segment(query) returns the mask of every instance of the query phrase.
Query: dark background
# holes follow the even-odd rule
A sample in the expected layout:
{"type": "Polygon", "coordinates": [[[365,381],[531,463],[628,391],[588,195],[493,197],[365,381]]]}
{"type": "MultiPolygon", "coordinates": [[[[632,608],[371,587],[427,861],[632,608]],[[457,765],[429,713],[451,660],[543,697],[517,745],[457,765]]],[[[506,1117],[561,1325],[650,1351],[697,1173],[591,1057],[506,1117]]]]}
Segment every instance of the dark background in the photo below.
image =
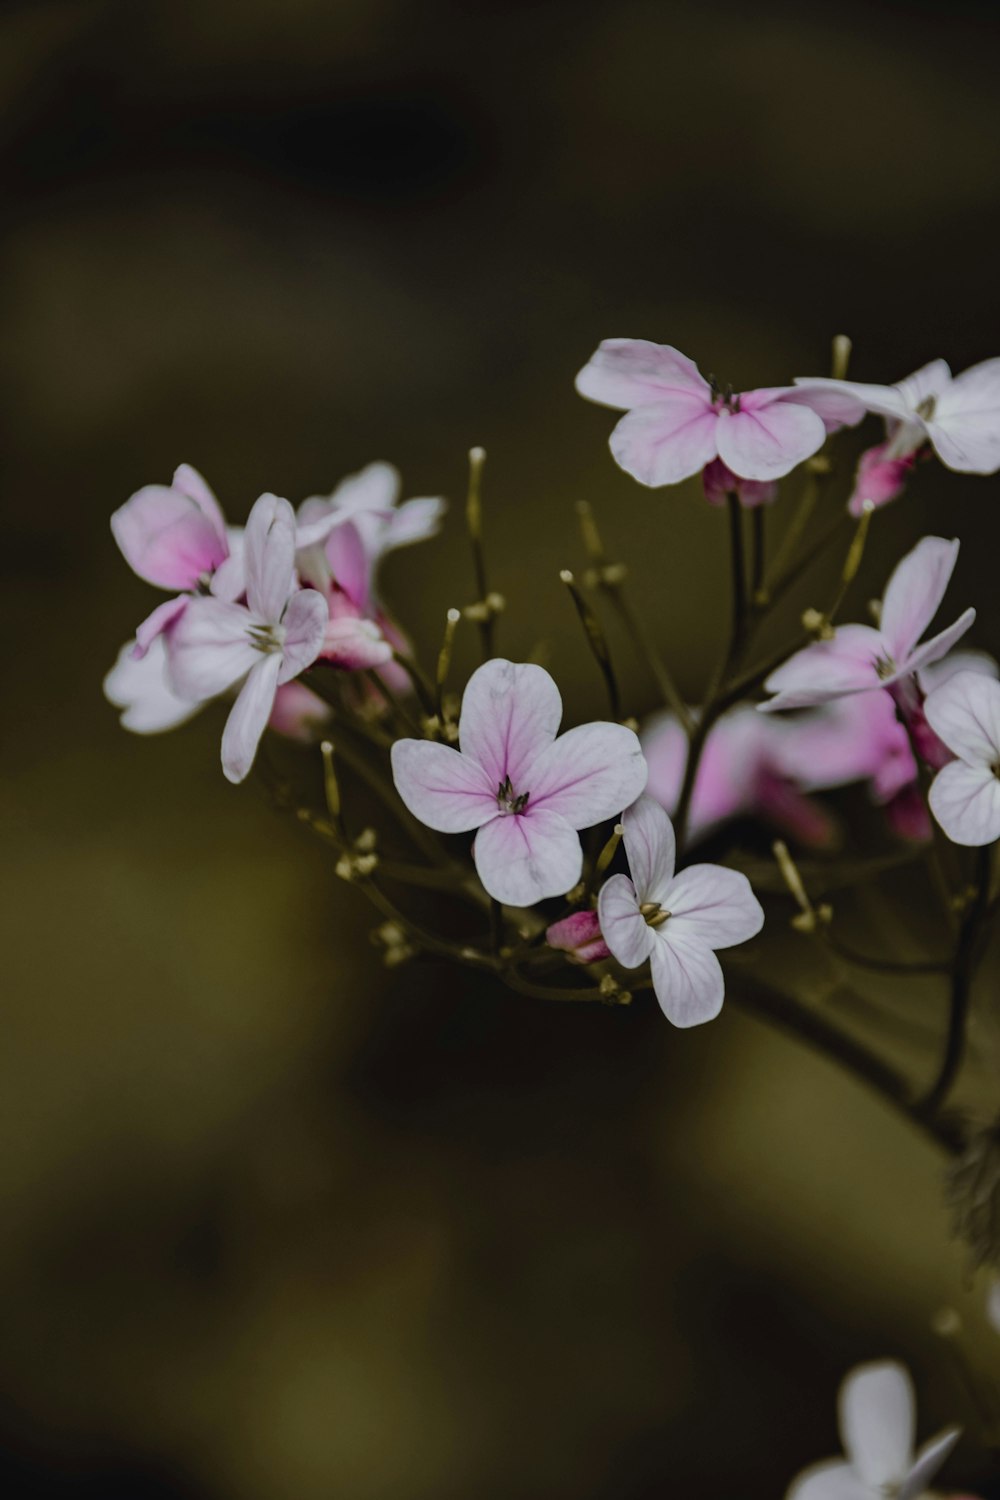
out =
{"type": "MultiPolygon", "coordinates": [[[[616,471],[605,448],[611,415],[578,400],[571,379],[601,336],[632,334],[675,344],[739,388],[825,370],[832,333],[853,335],[857,377],[890,381],[937,354],[961,367],[1000,351],[997,32],[992,6],[568,3],[462,6],[434,0],[37,0],[0,9],[0,352],[4,421],[4,600],[8,608],[3,803],[4,1024],[0,1031],[2,1495],[224,1500],[626,1500],[779,1496],[797,1468],[835,1450],[834,1388],[852,1361],[892,1354],[913,1365],[926,1433],[957,1415],[970,1429],[948,1475],[988,1494],[1000,1354],[940,1209],[940,1159],[852,1081],[731,1009],[703,1032],[673,1033],[649,1002],[622,1012],[546,1008],[437,967],[384,972],[364,939],[369,911],[253,786],[231,789],[218,769],[218,714],[156,741],[124,735],[99,691],[102,674],[153,600],[115,554],[106,518],[132,491],[193,462],[238,520],[266,488],[300,500],[377,457],[401,466],[408,493],[461,495],[466,448],[486,445],[490,564],[511,605],[501,646],[517,658],[545,639],[572,715],[603,711],[556,570],[579,561],[571,502],[592,499],[687,692],[698,693],[725,622],[723,525],[695,491],[647,493],[616,471]],[[935,1309],[960,1301],[966,1333],[946,1348],[930,1332],[935,1309]]],[[[893,560],[927,529],[965,539],[948,607],[980,606],[979,643],[998,652],[996,484],[928,469],[915,493],[877,521],[865,581],[876,595],[893,560]]],[[[460,526],[391,563],[385,587],[424,651],[435,649],[445,608],[472,596],[460,526]]],[[[985,975],[975,1043],[989,1099],[1000,1055],[994,975],[985,975]]],[[[940,998],[895,987],[896,1011],[934,1031],[940,998]]],[[[633,706],[655,707],[642,672],[625,669],[633,706]]],[[[901,910],[883,930],[902,943],[921,912],[901,910]]]]}

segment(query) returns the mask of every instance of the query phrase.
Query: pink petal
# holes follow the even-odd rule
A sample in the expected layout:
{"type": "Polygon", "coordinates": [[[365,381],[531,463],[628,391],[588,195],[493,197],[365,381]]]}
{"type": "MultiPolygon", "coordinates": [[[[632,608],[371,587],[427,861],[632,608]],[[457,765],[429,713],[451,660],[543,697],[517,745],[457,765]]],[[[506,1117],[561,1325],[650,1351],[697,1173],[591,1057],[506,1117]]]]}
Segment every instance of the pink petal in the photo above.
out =
{"type": "Polygon", "coordinates": [[[830,1460],[810,1467],[796,1477],[784,1500],[873,1500],[872,1493],[858,1478],[850,1465],[840,1460],[830,1460]]]}
{"type": "Polygon", "coordinates": [[[274,705],[281,659],[279,653],[270,653],[259,659],[247,677],[230,712],[224,729],[222,741],[222,761],[224,773],[229,781],[238,783],[245,779],[251,768],[261,739],[274,705]]]}
{"type": "Polygon", "coordinates": [[[718,416],[704,397],[678,392],[659,399],[655,404],[636,407],[617,423],[610,440],[611,452],[617,463],[636,480],[647,486],[656,487],[677,483],[698,473],[718,455],[717,438],[718,416]]]}
{"type": "Polygon", "coordinates": [[[684,392],[697,395],[703,404],[711,401],[710,389],[694,362],[672,347],[643,340],[618,338],[605,340],[576,377],[576,390],[584,397],[609,407],[624,410],[660,401],[666,393],[684,392]]]}
{"type": "Polygon", "coordinates": [[[1000,466],[1000,359],[990,359],[967,370],[957,377],[939,397],[933,412],[927,423],[927,429],[938,456],[950,469],[992,475],[1000,466]]]}
{"type": "Polygon", "coordinates": [[[764,393],[750,393],[741,398],[740,410],[734,413],[723,407],[718,414],[717,444],[719,456],[734,473],[748,480],[771,481],[782,477],[820,448],[825,440],[826,432],[822,419],[810,408],[792,401],[772,400],[758,406],[753,398],[764,393]]]}
{"type": "Polygon", "coordinates": [[[524,784],[525,774],[554,740],[563,713],[560,693],[549,673],[534,664],[517,664],[497,657],[475,670],[464,691],[459,726],[459,739],[462,752],[472,757],[486,772],[494,793],[509,774],[516,795],[535,794],[536,788],[524,784]]]}
{"type": "Polygon", "coordinates": [[[228,532],[224,514],[213,492],[200,473],[188,464],[180,464],[175,471],[172,480],[172,487],[191,498],[211,520],[220,538],[224,541],[228,532]]]}
{"type": "Polygon", "coordinates": [[[337,526],[328,536],[325,549],[326,559],[336,584],[363,614],[370,612],[373,575],[372,555],[366,545],[359,525],[352,520],[337,526]]]}
{"type": "Polygon", "coordinates": [[[914,455],[899,457],[891,456],[889,443],[885,442],[862,453],[859,459],[855,479],[854,488],[848,502],[848,510],[854,517],[860,517],[868,500],[876,507],[880,507],[896,499],[902,494],[915,465],[914,455]]]}
{"type": "Polygon", "coordinates": [[[781,399],[796,402],[807,406],[819,415],[827,431],[834,432],[845,426],[855,426],[864,418],[866,407],[848,391],[841,389],[841,383],[836,381],[822,381],[815,385],[810,381],[799,378],[781,399]]]}
{"type": "Polygon", "coordinates": [[[654,990],[663,1013],[676,1026],[685,1028],[707,1022],[719,1015],[724,999],[724,980],[721,967],[710,947],[682,932],[675,937],[667,932],[671,925],[669,921],[653,935],[655,939],[650,958],[654,990]]]}
{"type": "Polygon", "coordinates": [[[778,488],[774,482],[760,482],[741,478],[733,473],[720,459],[715,459],[704,468],[702,475],[703,489],[707,502],[715,506],[724,506],[729,494],[735,494],[744,508],[753,508],[762,504],[770,504],[778,498],[778,488]]]}
{"type": "Polygon", "coordinates": [[[915,1403],[912,1385],[906,1368],[894,1361],[879,1361],[857,1367],[848,1374],[841,1386],[838,1399],[839,1423],[845,1452],[861,1481],[876,1493],[898,1485],[910,1469],[913,1458],[915,1431],[915,1403]]]}
{"type": "Polygon", "coordinates": [[[950,541],[937,537],[924,537],[897,565],[885,590],[880,617],[880,632],[888,646],[892,659],[898,663],[904,662],[936,614],[944,596],[956,562],[960,543],[957,539],[950,541]]]}
{"type": "Polygon", "coordinates": [[[550,947],[566,953],[570,962],[585,964],[595,963],[611,957],[610,951],[601,933],[598,915],[594,910],[581,910],[549,926],[546,931],[546,942],[550,947]]]}
{"type": "Polygon", "coordinates": [[[765,712],[788,708],[814,706],[839,696],[880,687],[882,683],[875,665],[885,650],[879,631],[860,625],[850,625],[837,628],[832,640],[816,642],[796,653],[765,680],[764,688],[778,696],[758,706],[765,712]]]}
{"type": "Polygon", "coordinates": [[[924,704],[924,713],[933,730],[955,754],[967,763],[989,767],[1000,761],[1000,684],[994,678],[977,671],[966,670],[949,677],[929,694],[924,704]]]}
{"type": "Polygon", "coordinates": [[[305,743],[313,742],[331,718],[332,710],[326,703],[302,683],[295,681],[279,685],[267,727],[288,738],[305,743]]]}
{"type": "Polygon", "coordinates": [[[285,683],[297,676],[315,661],[324,645],[325,634],[329,623],[329,610],[325,596],[312,589],[300,589],[290,599],[282,620],[284,635],[279,683],[285,683]]]}
{"type": "Polygon", "coordinates": [[[383,545],[386,551],[393,550],[429,539],[438,533],[447,507],[444,499],[440,497],[420,497],[406,501],[393,512],[388,523],[383,545]]]}
{"type": "Polygon", "coordinates": [[[185,611],[191,601],[191,595],[182,594],[159,605],[137,628],[133,653],[136,659],[141,659],[149,649],[153,642],[171,627],[185,611]]]}
{"type": "Polygon", "coordinates": [[[254,504],[246,526],[244,546],[247,603],[251,611],[262,621],[272,624],[279,622],[294,585],[295,535],[295,515],[288,501],[268,493],[261,496],[254,504]]]}
{"type": "Polygon", "coordinates": [[[474,760],[452,748],[432,741],[406,739],[394,742],[391,752],[391,767],[397,791],[410,812],[429,827],[444,833],[468,832],[499,816],[495,783],[474,760]]]}
{"type": "Polygon", "coordinates": [[[564,895],[579,881],[582,870],[582,851],[578,835],[557,813],[542,809],[522,815],[507,814],[496,817],[478,830],[473,847],[473,854],[480,880],[488,894],[505,905],[527,907],[546,898],[564,895]]]}
{"type": "Polygon", "coordinates": [[[928,800],[933,815],[950,840],[963,846],[978,847],[992,843],[1000,837],[1000,782],[989,767],[968,765],[960,761],[954,761],[939,771],[930,788],[928,800]]]}
{"type": "Polygon", "coordinates": [[[166,676],[166,653],[163,638],[158,636],[141,657],[136,657],[131,642],[122,647],[115,664],[105,677],[103,685],[106,697],[116,707],[123,710],[120,721],[123,727],[138,735],[158,733],[178,726],[196,713],[200,705],[178,697],[172,690],[166,676]]]}
{"type": "Polygon", "coordinates": [[[952,1425],[921,1446],[915,1461],[898,1493],[898,1500],[920,1500],[928,1495],[931,1482],[950,1454],[961,1436],[961,1428],[952,1425]]]}
{"type": "Polygon", "coordinates": [[[615,874],[601,886],[598,902],[598,912],[602,933],[611,953],[627,969],[639,968],[650,956],[655,942],[654,931],[646,922],[639,909],[639,898],[632,881],[623,874],[615,874]]]}
{"type": "Polygon", "coordinates": [[[192,599],[170,634],[168,656],[171,685],[179,696],[198,701],[218,695],[238,682],[260,659],[260,653],[246,634],[254,619],[244,607],[207,597],[192,599]]]}
{"type": "Polygon", "coordinates": [[[674,875],[676,848],[673,826],[665,810],[649,796],[641,796],[623,815],[624,844],[631,874],[640,901],[661,903],[674,875]]]}
{"type": "Polygon", "coordinates": [[[905,665],[905,673],[912,674],[919,672],[934,664],[950,652],[954,646],[967,632],[975,621],[976,613],[975,609],[970,607],[950,626],[914,650],[905,665]]]}
{"type": "MultiPolygon", "coordinates": [[[[345,671],[364,671],[392,664],[393,650],[374,621],[346,615],[330,619],[326,627],[321,652],[322,658],[345,671]]],[[[400,683],[386,679],[390,688],[406,690],[409,680],[403,669],[399,669],[404,680],[400,683]]]]}
{"type": "Polygon", "coordinates": [[[589,827],[623,811],[646,787],[647,769],[637,735],[630,728],[610,722],[596,722],[571,729],[546,747],[511,781],[518,792],[529,794],[531,808],[545,807],[558,813],[574,828],[589,827]]]}
{"type": "Polygon", "coordinates": [[[244,552],[245,530],[240,527],[229,527],[227,533],[229,555],[220,565],[212,577],[210,591],[216,597],[227,602],[237,602],[245,595],[246,587],[244,552]]]}
{"type": "Polygon", "coordinates": [[[111,526],[115,539],[128,563],[139,576],[156,586],[172,590],[193,589],[202,577],[210,574],[226,557],[228,549],[212,518],[204,513],[196,502],[176,489],[152,485],[140,490],[111,516],[111,526]]]}
{"type": "Polygon", "coordinates": [[[679,937],[715,948],[729,947],[749,940],[762,929],[764,914],[746,876],[740,872],[716,865],[701,864],[689,866],[677,874],[662,898],[662,905],[672,913],[663,929],[672,943],[679,937]]]}

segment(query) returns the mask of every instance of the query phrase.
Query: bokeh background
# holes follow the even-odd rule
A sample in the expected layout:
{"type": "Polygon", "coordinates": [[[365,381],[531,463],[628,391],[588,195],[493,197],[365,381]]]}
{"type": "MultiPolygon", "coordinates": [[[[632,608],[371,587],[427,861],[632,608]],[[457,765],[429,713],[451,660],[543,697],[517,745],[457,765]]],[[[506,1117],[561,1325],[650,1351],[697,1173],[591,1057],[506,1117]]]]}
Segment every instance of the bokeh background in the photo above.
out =
{"type": "MultiPolygon", "coordinates": [[[[609,414],[578,401],[571,377],[603,335],[672,341],[739,388],[825,370],[831,334],[852,334],[858,378],[894,379],[939,353],[958,367],[1000,351],[997,30],[992,6],[564,1],[475,5],[422,0],[32,0],[0,9],[0,294],[7,684],[3,747],[0,1307],[0,1494],[136,1500],[626,1500],[779,1496],[796,1468],[835,1450],[834,1387],[852,1361],[890,1354],[912,1363],[926,1432],[958,1415],[970,1429],[949,1474],[983,1494],[999,1494],[988,1449],[998,1439],[1000,1348],[947,1233],[936,1152],[852,1081],[732,1008],[703,1032],[675,1034],[648,1002],[624,1011],[548,1008],[439,967],[382,970],[361,898],[335,880],[328,855],[218,768],[219,714],[155,741],[124,735],[100,692],[101,677],[151,600],[114,551],[106,518],[135,488],[193,462],[238,519],[265,488],[300,499],[378,457],[400,465],[408,493],[461,496],[467,446],[486,445],[489,548],[496,581],[511,601],[502,646],[517,658],[544,642],[572,713],[603,711],[557,570],[580,561],[571,504],[591,498],[687,691],[697,693],[725,624],[723,523],[695,491],[642,492],[608,458],[609,414]],[[944,1345],[930,1329],[941,1304],[960,1306],[965,1333],[944,1345]]],[[[865,576],[875,594],[897,554],[927,529],[965,539],[951,600],[980,606],[979,644],[999,650],[997,484],[927,469],[911,497],[878,519],[865,576]]],[[[391,560],[385,587],[423,649],[436,649],[444,608],[472,597],[459,525],[424,550],[391,560]]],[[[896,1012],[895,1047],[942,1020],[933,988],[870,995],[896,1012]]],[[[996,1077],[995,971],[982,980],[976,1058],[987,1099],[996,1077]]],[[[624,668],[631,704],[656,707],[641,669],[624,668]]],[[[925,921],[918,896],[879,931],[925,921]]],[[[907,1060],[931,1068],[926,1035],[907,1060]]]]}

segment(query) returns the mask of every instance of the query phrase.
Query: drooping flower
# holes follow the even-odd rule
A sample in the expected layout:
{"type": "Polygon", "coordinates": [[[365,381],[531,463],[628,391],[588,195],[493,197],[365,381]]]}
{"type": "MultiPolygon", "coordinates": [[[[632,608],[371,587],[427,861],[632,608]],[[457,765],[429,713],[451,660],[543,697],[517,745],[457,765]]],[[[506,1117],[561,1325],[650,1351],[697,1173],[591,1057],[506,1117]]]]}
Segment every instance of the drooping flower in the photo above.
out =
{"type": "Polygon", "coordinates": [[[848,513],[860,519],[867,500],[878,508],[898,498],[902,493],[916,464],[916,452],[899,456],[894,453],[892,440],[888,439],[883,443],[864,451],[858,461],[853,491],[848,501],[848,513]]]}
{"type": "Polygon", "coordinates": [[[318,657],[328,621],[327,601],[315,590],[298,588],[294,568],[296,538],[295,515],[287,501],[266,493],[257,500],[248,519],[244,542],[246,605],[208,597],[193,598],[170,633],[167,648],[171,684],[177,695],[198,703],[242,684],[223,733],[222,758],[226,778],[237,783],[247,776],[272,709],[278,686],[296,677],[318,657]]]}
{"type": "Polygon", "coordinates": [[[627,413],[615,427],[609,445],[618,464],[642,484],[653,487],[675,484],[699,472],[718,458],[737,479],[768,483],[783,477],[822,446],[828,428],[859,420],[864,408],[849,396],[794,387],[766,388],[740,394],[722,390],[704,379],[694,362],[672,347],[640,339],[605,339],[575,379],[578,392],[590,400],[627,413]]]}
{"type": "Polygon", "coordinates": [[[598,916],[595,911],[588,909],[575,912],[548,927],[546,931],[546,942],[551,947],[565,952],[570,962],[586,965],[610,958],[610,951],[602,936],[598,916]]]}
{"type": "Polygon", "coordinates": [[[675,838],[670,818],[656,802],[644,795],[623,816],[623,840],[632,876],[614,875],[601,887],[598,909],[601,931],[615,959],[631,970],[650,961],[654,991],[665,1015],[676,1026],[687,1027],[709,1021],[719,1014],[724,998],[724,977],[714,950],[745,942],[761,930],[765,916],[744,874],[711,864],[692,865],[675,874],[675,838]]]}
{"type": "Polygon", "coordinates": [[[885,386],[813,377],[796,379],[796,387],[805,391],[825,392],[855,399],[867,410],[886,418],[888,438],[887,457],[906,458],[928,441],[944,465],[959,472],[993,474],[1000,466],[1000,357],[973,366],[954,378],[945,360],[934,360],[897,384],[885,386]]]}
{"type": "Polygon", "coordinates": [[[137,656],[134,641],[127,642],[121,649],[114,665],[104,678],[103,687],[108,701],[121,711],[120,721],[123,727],[137,734],[156,734],[179,726],[197,713],[201,705],[179,696],[174,692],[168,677],[166,644],[162,633],[151,640],[146,651],[137,656]]]}
{"type": "Polygon", "coordinates": [[[924,704],[924,712],[931,729],[957,758],[944,765],[931,784],[928,800],[934,817],[952,842],[968,846],[983,846],[1000,838],[1000,682],[980,672],[961,671],[930,692],[924,704]]]}
{"type": "Polygon", "coordinates": [[[957,558],[959,541],[926,536],[902,559],[891,576],[881,605],[878,628],[857,624],[838,627],[829,640],[820,640],[800,650],[768,677],[763,686],[777,696],[759,706],[763,712],[816,705],[846,695],[882,688],[890,689],[945,655],[975,620],[975,610],[969,607],[952,625],[921,645],[919,640],[934,617],[943,598],[957,558]]]}
{"type": "Polygon", "coordinates": [[[391,761],[396,788],[409,810],[426,825],[446,834],[478,830],[472,849],[483,888],[498,901],[520,908],[569,891],[580,879],[583,855],[577,831],[616,815],[641,792],[648,774],[636,734],[622,725],[600,721],[574,728],[556,738],[563,710],[559,690],[543,668],[494,658],[475,670],[465,690],[459,723],[459,749],[427,740],[401,739],[392,746],[391,761]]]}
{"type": "Polygon", "coordinates": [[[231,565],[229,538],[221,507],[201,475],[189,465],[181,464],[175,472],[171,486],[148,485],[138,491],[110,517],[112,533],[127,562],[142,580],[174,593],[174,597],[156,608],[137,630],[134,654],[141,658],[155,638],[179,619],[192,595],[210,591],[219,598],[237,599],[243,588],[241,571],[231,565]]]}
{"type": "Polygon", "coordinates": [[[919,1500],[928,1495],[928,1486],[958,1441],[962,1429],[949,1426],[914,1453],[916,1416],[914,1391],[906,1368],[894,1361],[877,1361],[853,1368],[841,1384],[838,1402],[839,1427],[846,1459],[829,1459],[802,1472],[791,1484],[785,1500],[887,1500],[919,1500]]]}

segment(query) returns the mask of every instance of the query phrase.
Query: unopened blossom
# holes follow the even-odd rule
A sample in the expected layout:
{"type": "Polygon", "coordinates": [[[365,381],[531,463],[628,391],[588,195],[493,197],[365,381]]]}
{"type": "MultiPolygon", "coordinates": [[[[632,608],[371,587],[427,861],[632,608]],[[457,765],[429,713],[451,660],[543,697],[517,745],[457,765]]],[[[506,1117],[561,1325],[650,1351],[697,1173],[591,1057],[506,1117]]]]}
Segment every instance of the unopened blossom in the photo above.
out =
{"type": "Polygon", "coordinates": [[[968,846],[982,846],[1000,839],[1000,682],[979,672],[961,671],[928,694],[923,711],[932,730],[956,758],[940,769],[931,786],[928,799],[934,817],[952,842],[968,846]]]}
{"type": "Polygon", "coordinates": [[[556,738],[563,711],[560,694],[550,675],[539,666],[494,659],[475,670],[465,689],[459,722],[459,749],[427,740],[403,739],[392,745],[391,762],[396,788],[409,810],[426,825],[446,834],[477,830],[472,853],[484,889],[499,902],[522,907],[567,892],[581,879],[582,851],[577,831],[615,816],[641,793],[648,774],[636,734],[618,723],[596,722],[574,728],[556,738]]]}
{"type": "Polygon", "coordinates": [[[114,665],[104,678],[103,686],[106,698],[121,711],[120,722],[124,728],[138,734],[156,734],[179,726],[199,711],[200,704],[178,696],[174,691],[167,674],[167,655],[165,639],[161,634],[151,640],[145,652],[136,655],[134,640],[127,642],[121,649],[114,665]]]}
{"type": "Polygon", "coordinates": [[[617,464],[640,482],[652,488],[678,483],[718,460],[738,479],[768,483],[781,478],[823,446],[828,426],[857,420],[864,410],[855,400],[835,393],[802,391],[795,387],[766,388],[743,393],[722,390],[703,378],[694,362],[672,347],[641,339],[605,339],[575,380],[577,391],[588,399],[627,413],[615,427],[609,444],[617,464]]]}
{"type": "Polygon", "coordinates": [[[548,927],[546,931],[546,942],[551,947],[565,952],[570,963],[589,964],[610,958],[610,951],[602,936],[598,916],[595,911],[588,909],[575,912],[548,927]]]}
{"type": "Polygon", "coordinates": [[[848,509],[851,515],[860,518],[868,501],[878,508],[898,498],[902,493],[916,465],[916,454],[912,452],[901,456],[894,453],[891,438],[882,443],[863,452],[858,462],[853,489],[848,501],[848,509]]]}
{"type": "Polygon", "coordinates": [[[297,676],[318,658],[328,621],[327,601],[315,590],[298,588],[294,568],[296,539],[295,514],[287,501],[266,493],[257,500],[248,519],[244,542],[246,605],[205,597],[193,598],[170,633],[168,651],[171,685],[177,694],[198,703],[240,686],[221,741],[223,768],[228,779],[238,783],[248,774],[272,709],[278,687],[297,676]]]}
{"type": "Polygon", "coordinates": [[[708,503],[718,507],[725,506],[729,495],[735,495],[741,505],[747,509],[774,502],[779,494],[776,481],[761,481],[744,479],[735,474],[718,458],[705,467],[702,474],[703,493],[708,503]]]}
{"type": "Polygon", "coordinates": [[[951,470],[989,475],[1000,469],[1000,357],[976,364],[954,378],[947,363],[938,358],[895,385],[885,386],[812,377],[796,379],[796,387],[807,392],[822,392],[847,397],[886,419],[888,443],[887,456],[904,458],[929,442],[940,459],[951,470]]]}
{"type": "Polygon", "coordinates": [[[179,619],[192,595],[210,591],[218,597],[235,600],[243,590],[242,575],[231,566],[229,537],[221,507],[201,475],[185,463],[176,469],[171,486],[149,485],[139,490],[111,516],[111,530],[127,562],[142,580],[169,591],[175,596],[156,608],[137,630],[134,654],[141,657],[154,639],[179,619]]]}
{"type": "Polygon", "coordinates": [[[890,1500],[918,1500],[929,1495],[928,1487],[959,1439],[961,1428],[948,1427],[915,1452],[916,1407],[912,1384],[906,1368],[893,1361],[880,1361],[855,1367],[843,1381],[838,1398],[839,1429],[846,1458],[824,1461],[800,1473],[787,1491],[786,1500],[890,1500]]]}
{"type": "Polygon", "coordinates": [[[776,696],[759,706],[764,712],[815,705],[846,695],[883,688],[890,689],[945,655],[970,627],[975,618],[975,609],[967,608],[953,624],[928,641],[920,642],[942,601],[957,558],[959,541],[926,536],[904,557],[893,572],[880,607],[878,627],[856,624],[837,627],[830,639],[817,641],[796,653],[766,679],[764,687],[776,696]]]}
{"type": "Polygon", "coordinates": [[[623,815],[623,841],[632,877],[614,874],[600,889],[598,912],[602,934],[616,960],[630,970],[650,961],[654,991],[665,1015],[676,1026],[689,1027],[717,1017],[724,1000],[724,977],[714,951],[747,941],[760,931],[765,916],[744,874],[712,864],[693,865],[675,872],[675,837],[669,817],[657,803],[644,795],[623,815]]]}

